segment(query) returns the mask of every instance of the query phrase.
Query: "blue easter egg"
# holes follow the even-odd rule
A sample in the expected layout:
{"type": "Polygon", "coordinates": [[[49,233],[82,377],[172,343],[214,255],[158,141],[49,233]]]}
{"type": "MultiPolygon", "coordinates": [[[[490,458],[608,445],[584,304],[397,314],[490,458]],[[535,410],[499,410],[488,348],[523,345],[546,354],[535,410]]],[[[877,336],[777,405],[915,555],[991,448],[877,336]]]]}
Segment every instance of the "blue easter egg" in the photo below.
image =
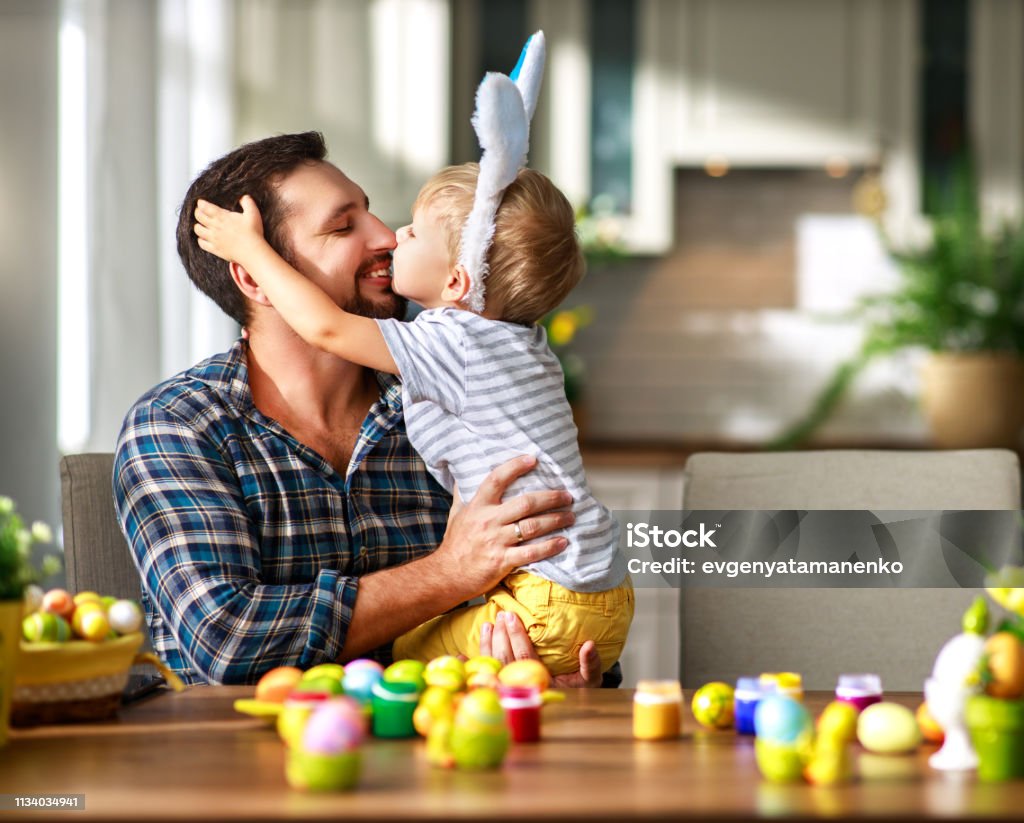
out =
{"type": "Polygon", "coordinates": [[[782,695],[766,695],[760,699],[754,713],[754,722],[755,732],[758,738],[776,742],[793,742],[803,735],[810,733],[813,727],[811,715],[802,703],[790,697],[782,695]]]}
{"type": "Polygon", "coordinates": [[[345,670],[343,682],[343,687],[346,694],[364,703],[369,702],[372,698],[373,685],[383,678],[383,667],[376,661],[361,659],[353,661],[345,666],[345,670]]]}

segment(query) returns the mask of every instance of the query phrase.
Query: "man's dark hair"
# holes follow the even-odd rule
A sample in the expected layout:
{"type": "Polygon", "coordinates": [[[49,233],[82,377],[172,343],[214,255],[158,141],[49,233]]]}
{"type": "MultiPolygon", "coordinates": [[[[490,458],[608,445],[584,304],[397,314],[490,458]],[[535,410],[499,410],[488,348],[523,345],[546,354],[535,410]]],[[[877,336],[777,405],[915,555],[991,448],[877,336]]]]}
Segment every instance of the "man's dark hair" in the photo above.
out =
{"type": "Polygon", "coordinates": [[[188,189],[180,210],[177,228],[177,250],[190,279],[226,313],[243,326],[247,323],[247,302],[231,278],[227,263],[200,248],[193,230],[195,206],[200,198],[225,208],[240,211],[239,200],[245,194],[252,196],[260,211],[266,240],[286,260],[293,261],[292,251],[281,230],[287,211],[277,195],[277,185],[283,177],[302,164],[323,161],[328,153],[321,132],[310,132],[274,136],[246,144],[213,162],[199,174],[188,189]]]}

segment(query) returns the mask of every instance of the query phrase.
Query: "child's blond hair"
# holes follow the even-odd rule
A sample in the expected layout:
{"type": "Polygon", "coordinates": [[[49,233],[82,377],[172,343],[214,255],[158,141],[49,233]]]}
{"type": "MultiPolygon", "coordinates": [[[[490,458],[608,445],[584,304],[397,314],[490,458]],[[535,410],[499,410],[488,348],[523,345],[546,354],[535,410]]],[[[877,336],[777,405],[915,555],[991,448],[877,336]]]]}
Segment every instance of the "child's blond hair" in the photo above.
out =
{"type": "MultiPolygon", "coordinates": [[[[495,232],[488,254],[489,273],[486,279],[486,312],[504,321],[532,325],[558,306],[583,277],[585,264],[576,233],[574,211],[565,196],[545,175],[531,169],[522,169],[513,183],[506,189],[496,216],[495,232]]],[[[442,169],[423,185],[412,209],[432,207],[447,237],[450,264],[454,266],[458,259],[462,230],[473,204],[479,168],[475,162],[442,169]]]]}

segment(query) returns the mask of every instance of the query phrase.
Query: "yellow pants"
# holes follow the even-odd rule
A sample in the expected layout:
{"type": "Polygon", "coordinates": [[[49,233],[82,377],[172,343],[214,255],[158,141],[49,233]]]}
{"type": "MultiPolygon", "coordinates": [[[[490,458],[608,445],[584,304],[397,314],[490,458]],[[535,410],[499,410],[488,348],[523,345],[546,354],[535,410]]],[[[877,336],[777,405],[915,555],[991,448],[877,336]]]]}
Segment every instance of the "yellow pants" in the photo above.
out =
{"type": "Polygon", "coordinates": [[[393,643],[394,659],[417,659],[425,662],[442,655],[462,655],[469,657],[479,654],[480,626],[486,622],[494,623],[500,611],[514,612],[521,619],[540,658],[553,675],[575,672],[579,669],[579,652],[584,641],[593,640],[600,655],[603,669],[607,670],[618,660],[627,636],[634,611],[634,592],[629,578],[616,588],[594,593],[576,592],[521,570],[510,575],[487,594],[485,604],[465,607],[437,617],[404,634],[393,643]]]}

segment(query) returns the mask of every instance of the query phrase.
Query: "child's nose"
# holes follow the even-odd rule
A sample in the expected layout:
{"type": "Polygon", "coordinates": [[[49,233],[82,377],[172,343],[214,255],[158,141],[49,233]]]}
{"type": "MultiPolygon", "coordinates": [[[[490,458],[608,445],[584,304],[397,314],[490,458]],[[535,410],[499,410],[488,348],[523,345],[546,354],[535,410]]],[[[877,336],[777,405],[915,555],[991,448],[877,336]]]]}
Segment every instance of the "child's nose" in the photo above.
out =
{"type": "Polygon", "coordinates": [[[411,226],[407,225],[398,229],[396,233],[396,238],[398,242],[402,242],[408,238],[410,232],[411,226]]]}

